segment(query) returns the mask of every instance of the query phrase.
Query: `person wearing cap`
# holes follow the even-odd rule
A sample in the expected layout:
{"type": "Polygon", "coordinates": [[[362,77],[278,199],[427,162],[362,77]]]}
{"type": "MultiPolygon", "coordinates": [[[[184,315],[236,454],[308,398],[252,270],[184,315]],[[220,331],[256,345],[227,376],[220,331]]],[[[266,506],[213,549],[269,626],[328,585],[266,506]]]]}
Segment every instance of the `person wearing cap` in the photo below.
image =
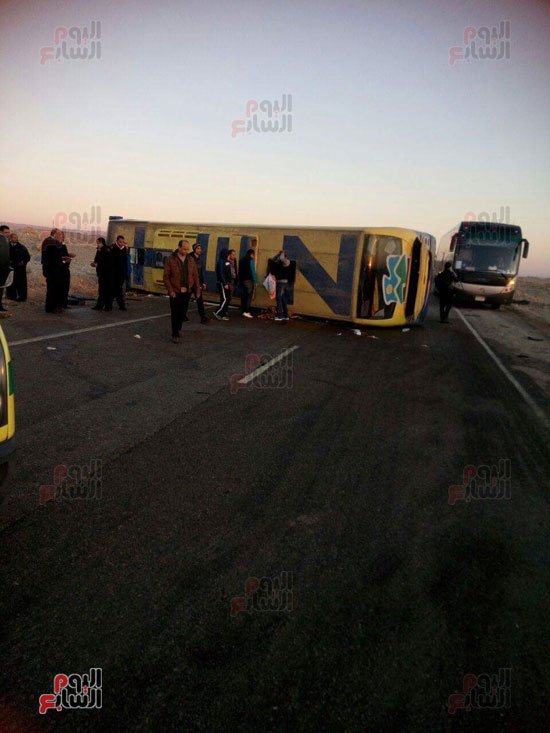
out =
{"type": "Polygon", "coordinates": [[[191,294],[194,293],[198,299],[202,293],[194,256],[190,255],[191,249],[190,243],[186,240],[180,240],[177,248],[166,260],[164,266],[164,281],[170,300],[172,335],[172,341],[176,343],[181,342],[181,328],[184,321],[188,320],[187,313],[191,294]]]}
{"type": "Polygon", "coordinates": [[[440,323],[449,324],[448,316],[452,306],[454,283],[458,279],[456,274],[452,269],[450,260],[444,264],[444,268],[435,279],[435,283],[439,294],[440,302],[440,323]]]}
{"type": "Polygon", "coordinates": [[[200,295],[196,299],[198,312],[202,323],[205,324],[210,322],[210,318],[206,317],[203,294],[207,287],[204,277],[204,270],[202,258],[202,245],[199,243],[195,243],[192,248],[192,258],[196,267],[200,284],[200,295]]]}

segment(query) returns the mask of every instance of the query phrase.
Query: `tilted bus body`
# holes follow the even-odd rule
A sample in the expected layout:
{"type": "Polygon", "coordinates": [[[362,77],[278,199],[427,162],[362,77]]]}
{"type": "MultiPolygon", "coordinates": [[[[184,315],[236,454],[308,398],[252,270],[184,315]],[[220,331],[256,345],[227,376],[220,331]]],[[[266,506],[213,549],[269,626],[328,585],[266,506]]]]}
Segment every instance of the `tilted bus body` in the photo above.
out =
{"type": "Polygon", "coordinates": [[[464,302],[486,302],[496,308],[512,302],[521,257],[527,258],[529,247],[528,241],[522,238],[522,232],[520,226],[491,222],[465,221],[457,225],[441,238],[437,252],[437,271],[443,270],[444,262],[450,261],[458,279],[454,289],[456,300],[464,302]]]}
{"type": "MultiPolygon", "coordinates": [[[[284,249],[291,261],[296,280],[290,286],[291,309],[300,314],[322,318],[351,321],[361,325],[396,326],[422,322],[426,311],[435,254],[435,238],[429,234],[403,228],[329,228],[150,222],[110,217],[107,241],[114,242],[118,235],[123,234],[130,247],[130,288],[155,293],[165,293],[163,278],[163,260],[176,249],[179,239],[201,244],[208,290],[204,298],[216,302],[215,269],[217,257],[222,249],[235,249],[239,259],[252,247],[256,252],[256,269],[261,283],[267,272],[268,260],[284,249]]],[[[262,308],[272,305],[266,290],[260,285],[256,290],[253,305],[262,308]]]]}

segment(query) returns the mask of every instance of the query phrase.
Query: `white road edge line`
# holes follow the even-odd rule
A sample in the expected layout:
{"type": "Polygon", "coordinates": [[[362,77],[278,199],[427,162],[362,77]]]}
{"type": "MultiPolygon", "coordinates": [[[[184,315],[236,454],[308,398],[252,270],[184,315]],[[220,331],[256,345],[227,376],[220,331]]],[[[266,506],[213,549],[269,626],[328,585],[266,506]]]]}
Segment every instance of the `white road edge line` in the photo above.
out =
{"type": "Polygon", "coordinates": [[[48,335],[8,342],[9,348],[21,345],[60,338],[88,332],[100,330],[146,321],[164,318],[171,314],[167,313],[165,314],[145,317],[129,320],[120,321],[102,325],[70,330],[48,335]]]}
{"type": "Polygon", "coordinates": [[[546,414],[527,392],[519,382],[504,365],[499,358],[459,310],[455,307],[455,311],[497,366],[508,379],[531,409],[543,423],[547,427],[549,427],[549,421],[546,414]]]}
{"type": "Polygon", "coordinates": [[[242,378],[236,383],[240,384],[246,384],[262,373],[294,351],[299,348],[296,344],[295,346],[287,348],[276,357],[272,359],[268,362],[242,378]]]}

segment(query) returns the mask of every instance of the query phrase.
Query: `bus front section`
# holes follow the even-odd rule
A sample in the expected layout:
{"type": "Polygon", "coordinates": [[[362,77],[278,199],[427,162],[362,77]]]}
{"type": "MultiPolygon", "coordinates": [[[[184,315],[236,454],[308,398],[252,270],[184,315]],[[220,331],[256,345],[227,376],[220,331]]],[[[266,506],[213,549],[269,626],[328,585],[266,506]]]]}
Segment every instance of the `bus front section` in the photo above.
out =
{"type": "Polygon", "coordinates": [[[462,222],[457,233],[453,237],[451,244],[453,255],[453,267],[458,279],[455,285],[455,296],[458,302],[480,302],[489,304],[496,308],[512,302],[523,248],[523,258],[527,257],[529,243],[522,238],[521,228],[513,225],[485,222],[462,222]]]}
{"type": "Polygon", "coordinates": [[[383,326],[399,326],[423,322],[426,311],[431,279],[433,258],[435,250],[435,239],[430,235],[414,231],[395,228],[368,230],[364,235],[359,270],[356,313],[355,322],[366,325],[383,326]]]}

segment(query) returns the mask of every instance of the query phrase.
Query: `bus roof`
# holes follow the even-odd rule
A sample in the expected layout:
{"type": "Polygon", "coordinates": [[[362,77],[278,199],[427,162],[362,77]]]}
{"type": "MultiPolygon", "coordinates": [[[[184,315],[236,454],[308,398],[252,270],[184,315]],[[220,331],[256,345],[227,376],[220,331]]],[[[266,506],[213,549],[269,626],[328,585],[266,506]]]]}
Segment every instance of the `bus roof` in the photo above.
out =
{"type": "Polygon", "coordinates": [[[114,222],[151,225],[161,227],[185,226],[198,228],[203,227],[227,227],[232,229],[242,227],[251,228],[259,230],[271,229],[286,230],[294,230],[299,229],[312,230],[362,232],[366,230],[390,230],[394,232],[399,232],[414,233],[432,237],[433,235],[414,228],[387,226],[354,227],[338,226],[304,226],[295,224],[291,225],[275,225],[248,223],[208,222],[195,222],[191,221],[179,222],[173,222],[146,220],[126,219],[123,217],[109,217],[109,223],[114,222]]]}

